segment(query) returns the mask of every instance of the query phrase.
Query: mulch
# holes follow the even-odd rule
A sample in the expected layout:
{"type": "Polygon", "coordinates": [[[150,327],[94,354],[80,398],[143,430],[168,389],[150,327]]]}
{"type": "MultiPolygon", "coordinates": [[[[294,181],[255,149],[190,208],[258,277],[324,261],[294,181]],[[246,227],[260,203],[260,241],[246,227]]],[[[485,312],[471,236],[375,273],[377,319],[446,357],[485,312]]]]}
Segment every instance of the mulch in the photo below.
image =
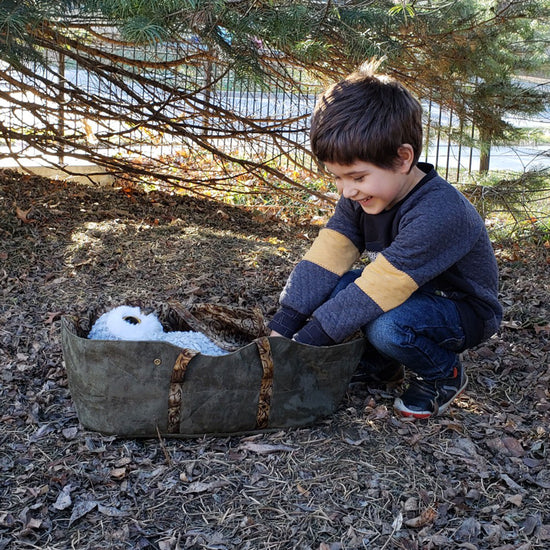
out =
{"type": "Polygon", "coordinates": [[[421,422],[404,420],[393,415],[391,394],[361,386],[350,387],[336,414],[310,427],[235,437],[201,437],[194,439],[121,439],[88,431],[79,424],[68,388],[60,344],[61,315],[85,312],[91,305],[105,309],[125,303],[140,304],[176,299],[184,305],[205,302],[260,308],[267,318],[275,311],[280,290],[292,268],[314,238],[319,226],[302,221],[281,219],[197,197],[113,187],[97,187],[0,171],[0,549],[314,549],[454,549],[529,550],[550,548],[550,271],[548,242],[495,246],[501,272],[501,296],[506,315],[500,332],[483,345],[466,353],[463,360],[471,381],[466,393],[441,417],[421,422]]]}

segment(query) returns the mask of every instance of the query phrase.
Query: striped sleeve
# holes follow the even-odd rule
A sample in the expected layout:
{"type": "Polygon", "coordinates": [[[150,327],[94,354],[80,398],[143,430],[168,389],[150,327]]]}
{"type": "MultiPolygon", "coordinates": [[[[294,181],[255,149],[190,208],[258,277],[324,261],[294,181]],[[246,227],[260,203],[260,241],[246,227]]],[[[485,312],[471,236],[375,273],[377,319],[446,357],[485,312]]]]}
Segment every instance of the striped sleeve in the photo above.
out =
{"type": "Polygon", "coordinates": [[[321,305],[313,314],[328,335],[336,342],[340,342],[355,331],[383,313],[392,309],[404,302],[418,287],[417,283],[406,273],[393,266],[383,255],[379,254],[375,261],[365,267],[361,276],[330,300],[321,305]]]}
{"type": "Polygon", "coordinates": [[[302,260],[296,266],[292,272],[281,294],[280,301],[281,306],[289,308],[303,315],[308,316],[328,298],[341,277],[353,264],[360,255],[359,251],[350,239],[336,231],[326,228],[321,230],[311,247],[302,260]]]}
{"type": "Polygon", "coordinates": [[[304,260],[309,261],[341,277],[347,270],[348,271],[355,261],[359,258],[360,254],[357,248],[348,237],[332,229],[323,228],[309,250],[304,256],[304,260]]]}
{"type": "Polygon", "coordinates": [[[398,306],[407,300],[411,294],[417,290],[418,286],[411,276],[395,267],[380,253],[375,260],[364,269],[362,274],[355,282],[359,288],[375,302],[384,313],[398,306]]]}

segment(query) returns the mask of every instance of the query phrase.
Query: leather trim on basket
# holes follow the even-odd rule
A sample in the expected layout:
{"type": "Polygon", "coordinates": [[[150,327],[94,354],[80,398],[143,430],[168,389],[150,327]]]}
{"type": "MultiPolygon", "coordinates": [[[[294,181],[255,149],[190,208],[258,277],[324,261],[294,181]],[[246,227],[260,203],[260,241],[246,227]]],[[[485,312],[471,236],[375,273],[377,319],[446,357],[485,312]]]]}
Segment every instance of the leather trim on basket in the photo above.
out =
{"type": "Polygon", "coordinates": [[[271,404],[271,400],[273,388],[273,382],[274,366],[269,339],[266,337],[261,337],[254,341],[258,349],[260,360],[262,366],[263,372],[260,388],[257,413],[256,424],[256,429],[264,429],[268,427],[271,404]]]}
{"type": "Polygon", "coordinates": [[[182,387],[186,371],[189,363],[199,352],[189,349],[184,349],[177,358],[171,376],[168,400],[168,413],[167,432],[173,434],[179,433],[180,429],[181,408],[182,400],[182,387]]]}

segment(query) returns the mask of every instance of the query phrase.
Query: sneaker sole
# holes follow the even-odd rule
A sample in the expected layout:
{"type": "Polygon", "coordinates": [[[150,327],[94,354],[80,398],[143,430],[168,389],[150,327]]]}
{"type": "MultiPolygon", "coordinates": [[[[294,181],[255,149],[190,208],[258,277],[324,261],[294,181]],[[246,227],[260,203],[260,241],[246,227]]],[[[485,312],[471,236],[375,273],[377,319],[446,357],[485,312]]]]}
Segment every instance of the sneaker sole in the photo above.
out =
{"type": "Polygon", "coordinates": [[[396,398],[394,402],[394,410],[403,417],[411,418],[424,419],[434,416],[442,415],[448,408],[453,401],[463,393],[468,383],[468,377],[464,372],[464,382],[454,397],[449,401],[440,407],[439,408],[436,413],[429,411],[415,411],[408,408],[406,406],[400,398],[396,398]]]}

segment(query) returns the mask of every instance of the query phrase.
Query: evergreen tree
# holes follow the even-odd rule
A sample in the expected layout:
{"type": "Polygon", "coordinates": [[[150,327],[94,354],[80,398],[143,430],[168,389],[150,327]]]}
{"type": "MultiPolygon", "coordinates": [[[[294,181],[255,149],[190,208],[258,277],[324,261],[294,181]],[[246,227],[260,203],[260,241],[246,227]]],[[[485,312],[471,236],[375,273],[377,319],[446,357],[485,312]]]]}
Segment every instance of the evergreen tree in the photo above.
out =
{"type": "MultiPolygon", "coordinates": [[[[520,86],[514,78],[518,71],[533,70],[547,59],[547,24],[550,7],[549,0],[421,0],[401,1],[329,0],[323,1],[243,0],[0,0],[0,57],[21,71],[22,81],[34,74],[28,62],[39,60],[51,68],[59,56],[78,64],[119,90],[120,100],[114,105],[52,76],[60,68],[41,78],[49,96],[69,98],[74,117],[119,118],[128,126],[185,136],[195,145],[257,173],[261,166],[284,180],[285,176],[260,161],[249,161],[221,151],[213,138],[238,135],[270,137],[283,151],[295,143],[272,132],[286,124],[284,115],[267,121],[248,120],[217,103],[210,93],[229,71],[242,78],[268,87],[273,80],[299,92],[302,86],[295,71],[302,69],[323,83],[341,78],[369,58],[382,59],[382,70],[400,79],[420,97],[430,98],[480,128],[481,143],[510,139],[514,130],[504,119],[510,113],[534,113],[542,109],[548,97],[537,89],[520,86]],[[169,72],[182,67],[192,68],[202,75],[191,89],[159,79],[158,71],[169,72]],[[175,120],[165,110],[166,105],[173,101],[186,101],[190,108],[185,120],[175,120]],[[131,45],[142,45],[142,56],[129,53],[131,45]],[[151,97],[140,99],[134,89],[147,90],[151,97]],[[159,52],[169,44],[171,53],[161,59],[159,52]]],[[[83,135],[67,135],[45,122],[46,130],[34,136],[19,134],[12,138],[30,139],[45,152],[54,147],[74,148],[83,135]]],[[[75,149],[120,171],[123,163],[99,155],[96,150],[81,144],[75,149]]],[[[35,113],[44,121],[48,116],[35,107],[35,113]]],[[[288,185],[301,185],[287,179],[288,185]]]]}

